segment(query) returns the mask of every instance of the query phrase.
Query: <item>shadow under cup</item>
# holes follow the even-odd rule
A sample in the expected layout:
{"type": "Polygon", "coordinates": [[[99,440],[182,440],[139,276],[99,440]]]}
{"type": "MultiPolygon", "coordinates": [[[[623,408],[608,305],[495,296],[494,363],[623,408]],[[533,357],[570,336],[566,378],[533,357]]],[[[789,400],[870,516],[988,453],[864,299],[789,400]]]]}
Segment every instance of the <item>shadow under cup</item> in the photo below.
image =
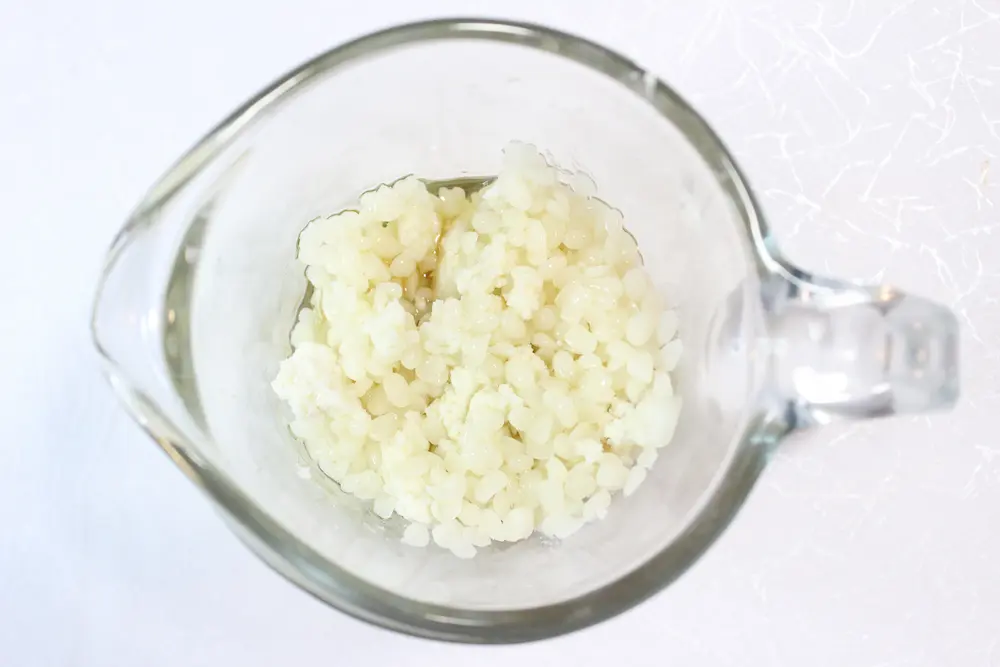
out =
{"type": "MultiPolygon", "coordinates": [[[[518,612],[522,629],[543,606],[580,616],[565,627],[579,627],[633,604],[680,575],[711,539],[678,546],[678,536],[730,517],[704,516],[705,504],[723,484],[740,446],[758,373],[744,345],[758,335],[759,297],[744,214],[726,187],[728,160],[699,117],[652,78],[596,46],[552,33],[504,36],[503,30],[430,39],[411,28],[410,34],[382,33],[337,49],[298,71],[225,125],[201,165],[157,208],[155,222],[175,256],[167,272],[165,348],[172,389],[185,415],[168,415],[181,429],[176,447],[235,488],[222,503],[236,527],[279,570],[325,600],[376,622],[423,634],[420,616],[450,610],[518,612]],[[289,335],[307,283],[295,255],[298,234],[310,219],[342,210],[363,191],[410,173],[429,179],[493,175],[499,170],[504,145],[513,139],[534,144],[560,166],[590,174],[599,197],[621,210],[655,284],[678,313],[685,352],[674,382],[685,403],[677,432],[638,491],[628,499],[617,494],[606,518],[559,542],[538,538],[481,549],[474,560],[462,560],[433,545],[423,550],[401,544],[398,518],[384,523],[313,470],[309,478],[302,446],[288,433],[286,411],[269,386],[281,361],[290,354],[289,335]]],[[[471,641],[493,622],[487,612],[454,633],[471,641]]],[[[556,634],[558,618],[538,624],[538,633],[556,634]]]]}

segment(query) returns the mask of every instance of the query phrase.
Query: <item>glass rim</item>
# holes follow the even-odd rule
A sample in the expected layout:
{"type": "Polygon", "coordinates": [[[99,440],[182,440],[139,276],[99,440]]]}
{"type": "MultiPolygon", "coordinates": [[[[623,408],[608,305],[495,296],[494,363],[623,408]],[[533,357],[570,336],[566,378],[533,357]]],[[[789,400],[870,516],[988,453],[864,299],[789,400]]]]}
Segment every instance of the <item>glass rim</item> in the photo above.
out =
{"type": "MultiPolygon", "coordinates": [[[[751,420],[700,506],[674,540],[638,567],[614,580],[577,597],[541,607],[513,610],[462,609],[418,601],[381,588],[329,561],[257,506],[226,474],[207,463],[183,441],[173,442],[141,420],[140,424],[192,481],[205,491],[229,521],[234,532],[272,569],[325,603],[360,620],[409,635],[445,641],[498,644],[539,640],[581,629],[616,616],[659,592],[686,571],[722,532],[742,504],[764,466],[768,446],[784,433],[769,433],[768,416],[750,414],[751,420]]],[[[297,67],[262,90],[205,135],[158,180],[141,201],[113,244],[107,267],[132,233],[150,222],[152,213],[178,192],[266,110],[318,77],[371,55],[422,42],[459,39],[503,42],[538,50],[572,60],[625,86],[654,108],[668,122],[676,127],[709,167],[744,227],[759,272],[766,272],[779,259],[768,252],[769,234],[751,193],[729,152],[703,118],[677,93],[645,69],[617,53],[581,37],[534,24],[492,19],[447,18],[398,25],[362,36],[335,47],[297,67]]],[[[129,405],[152,403],[119,375],[112,359],[97,345],[112,384],[129,405]]]]}

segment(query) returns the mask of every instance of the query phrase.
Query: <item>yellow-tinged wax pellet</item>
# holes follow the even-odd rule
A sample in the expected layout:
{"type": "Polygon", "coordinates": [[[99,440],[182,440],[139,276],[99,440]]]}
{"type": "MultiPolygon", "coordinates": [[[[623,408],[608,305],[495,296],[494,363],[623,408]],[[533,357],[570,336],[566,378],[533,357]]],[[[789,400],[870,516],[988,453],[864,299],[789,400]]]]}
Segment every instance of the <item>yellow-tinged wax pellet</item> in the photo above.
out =
{"type": "Polygon", "coordinates": [[[676,336],[680,322],[654,284],[619,211],[591,197],[591,180],[566,177],[529,145],[512,143],[505,150],[503,168],[495,181],[472,194],[454,186],[430,192],[425,182],[411,176],[362,194],[355,209],[311,222],[300,235],[297,251],[314,292],[290,335],[293,352],[282,364],[272,386],[293,412],[290,428],[320,469],[350,494],[371,503],[372,514],[385,520],[398,516],[407,522],[401,541],[418,548],[434,544],[460,558],[471,558],[494,541],[521,541],[538,532],[561,540],[607,514],[613,495],[634,493],[674,431],[681,403],[669,374],[679,364],[683,349],[676,336]]]}

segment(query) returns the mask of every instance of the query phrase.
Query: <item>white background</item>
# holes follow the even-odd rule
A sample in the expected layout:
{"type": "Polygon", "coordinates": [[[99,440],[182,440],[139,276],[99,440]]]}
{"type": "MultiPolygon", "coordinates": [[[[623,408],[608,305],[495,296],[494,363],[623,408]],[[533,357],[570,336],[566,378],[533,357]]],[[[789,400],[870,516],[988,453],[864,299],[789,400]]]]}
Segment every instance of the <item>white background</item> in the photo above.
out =
{"type": "Polygon", "coordinates": [[[587,665],[759,665],[827,667],[1000,666],[1000,186],[1000,3],[996,0],[728,0],[613,2],[284,1],[280,2],[0,0],[0,374],[0,664],[16,667],[69,666],[542,664],[553,659],[587,665]],[[366,627],[321,605],[267,570],[227,532],[206,501],[124,417],[101,380],[86,334],[87,311],[104,248],[142,191],[201,134],[245,98],[287,69],[348,37],[405,19],[458,13],[526,17],[585,35],[631,55],[675,86],[704,112],[741,160],[788,252],[805,267],[846,277],[887,280],[954,306],[963,324],[963,403],[953,414],[834,427],[800,437],[782,450],[730,531],[680,582],[639,609],[591,630],[541,644],[502,648],[471,648],[422,642],[366,627]]]}

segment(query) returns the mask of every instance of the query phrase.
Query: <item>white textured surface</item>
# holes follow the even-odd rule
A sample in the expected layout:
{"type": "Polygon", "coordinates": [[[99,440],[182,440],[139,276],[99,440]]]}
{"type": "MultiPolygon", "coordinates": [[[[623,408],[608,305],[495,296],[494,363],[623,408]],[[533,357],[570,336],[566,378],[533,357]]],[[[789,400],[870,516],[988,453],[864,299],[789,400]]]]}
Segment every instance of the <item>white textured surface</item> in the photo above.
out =
{"type": "Polygon", "coordinates": [[[254,10],[249,3],[183,0],[157,5],[111,0],[69,3],[0,1],[0,196],[5,214],[0,252],[0,359],[6,390],[0,405],[0,660],[13,666],[270,665],[336,660],[339,664],[501,664],[569,658],[588,666],[626,658],[631,665],[1000,666],[1000,184],[1000,3],[996,0],[893,0],[624,2],[615,13],[606,2],[487,2],[351,3],[349,12],[329,2],[290,0],[254,10]],[[501,13],[538,20],[592,37],[629,54],[672,83],[704,112],[740,159],[788,253],[806,267],[845,277],[879,278],[954,305],[963,323],[963,403],[953,414],[829,428],[786,444],[728,534],[682,581],[641,608],[595,629],[538,645],[498,649],[445,646],[392,636],[334,613],[273,575],[230,536],[205,501],[119,411],[99,379],[83,323],[102,251],[138,194],[196,137],[264,82],[341,39],[396,20],[433,14],[501,13]]]}

